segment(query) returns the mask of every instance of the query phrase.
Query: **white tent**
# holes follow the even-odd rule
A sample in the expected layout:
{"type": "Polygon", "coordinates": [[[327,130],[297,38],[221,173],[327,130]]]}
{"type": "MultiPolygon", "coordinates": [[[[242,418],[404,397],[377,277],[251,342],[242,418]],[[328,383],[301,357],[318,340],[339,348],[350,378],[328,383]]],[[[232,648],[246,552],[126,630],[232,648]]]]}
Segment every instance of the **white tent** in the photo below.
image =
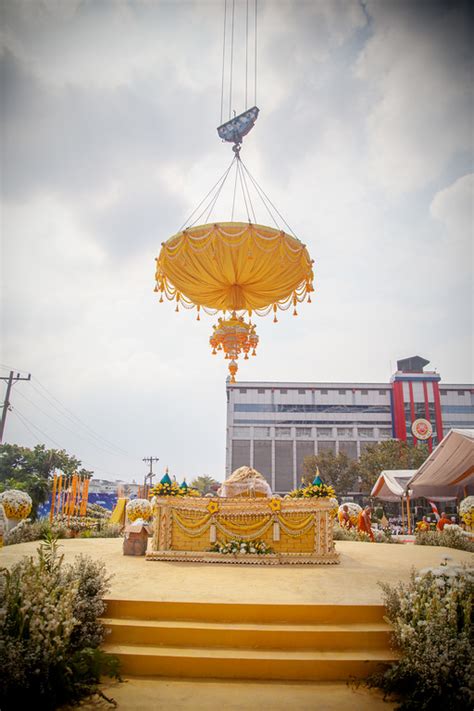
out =
{"type": "Polygon", "coordinates": [[[442,497],[458,497],[463,498],[466,493],[474,493],[474,429],[453,429],[447,434],[414,475],[408,484],[411,497],[417,497],[422,496],[434,499],[442,497]]]}
{"type": "Polygon", "coordinates": [[[417,470],[383,470],[380,474],[371,491],[371,496],[376,497],[384,501],[399,501],[404,495],[408,484],[417,470]]]}

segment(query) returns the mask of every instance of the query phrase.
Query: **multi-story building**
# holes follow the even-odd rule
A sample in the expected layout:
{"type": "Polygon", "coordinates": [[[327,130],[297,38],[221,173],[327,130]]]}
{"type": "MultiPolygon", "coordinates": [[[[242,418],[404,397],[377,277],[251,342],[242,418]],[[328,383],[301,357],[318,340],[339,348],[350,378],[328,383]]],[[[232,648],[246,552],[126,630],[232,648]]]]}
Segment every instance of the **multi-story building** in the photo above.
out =
{"type": "Polygon", "coordinates": [[[243,464],[252,466],[264,475],[275,492],[283,493],[297,486],[303,472],[304,457],[326,451],[336,454],[343,452],[356,460],[367,446],[386,439],[397,438],[412,443],[424,439],[431,450],[451,428],[474,427],[473,384],[439,385],[440,377],[437,373],[422,370],[430,362],[416,356],[397,361],[397,370],[388,383],[249,382],[227,383],[227,425],[226,476],[243,464]]]}

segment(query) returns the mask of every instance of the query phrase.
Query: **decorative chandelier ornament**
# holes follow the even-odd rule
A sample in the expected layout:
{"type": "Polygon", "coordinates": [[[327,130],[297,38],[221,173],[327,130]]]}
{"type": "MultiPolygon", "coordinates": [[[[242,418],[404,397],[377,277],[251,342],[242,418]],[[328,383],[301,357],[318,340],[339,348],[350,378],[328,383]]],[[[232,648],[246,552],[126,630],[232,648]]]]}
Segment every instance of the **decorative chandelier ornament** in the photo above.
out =
{"type": "Polygon", "coordinates": [[[245,322],[242,316],[238,317],[234,311],[230,318],[219,318],[217,324],[213,326],[213,332],[210,338],[210,344],[213,350],[211,354],[215,355],[217,351],[223,351],[226,359],[230,360],[229,366],[230,378],[231,383],[235,383],[235,377],[238,367],[236,360],[243,354],[246,361],[251,350],[251,355],[255,356],[259,339],[256,333],[256,326],[249,322],[245,322]]]}
{"type": "MultiPolygon", "coordinates": [[[[254,0],[255,80],[254,107],[247,109],[247,59],[245,79],[245,112],[232,116],[232,80],[235,3],[231,7],[231,14],[226,21],[227,2],[224,9],[224,35],[221,106],[221,124],[217,130],[222,141],[232,143],[233,159],[224,173],[175,235],[162,243],[155,270],[155,291],[164,299],[176,302],[176,312],[180,306],[189,309],[196,308],[199,321],[201,310],[212,315],[221,312],[222,316],[214,327],[210,342],[214,353],[221,349],[229,361],[231,382],[235,382],[238,357],[243,353],[246,360],[251,350],[253,356],[259,339],[250,320],[253,314],[263,316],[273,312],[273,321],[277,322],[277,311],[292,308],[296,317],[298,302],[310,301],[313,290],[313,262],[305,245],[299,240],[244,164],[240,155],[242,141],[255,125],[259,112],[256,104],[257,68],[257,0],[254,0]],[[233,185],[231,220],[212,222],[212,215],[224,185],[233,185]],[[231,29],[229,65],[230,71],[228,120],[223,122],[226,48],[226,32],[230,25],[231,29]],[[251,193],[256,194],[276,227],[258,224],[251,193]],[[239,194],[248,222],[234,221],[234,212],[239,194]],[[236,177],[228,181],[233,169],[236,177]],[[243,320],[246,313],[250,319],[248,323],[243,320]]],[[[249,48],[249,15],[247,6],[246,48],[249,48]]]]}

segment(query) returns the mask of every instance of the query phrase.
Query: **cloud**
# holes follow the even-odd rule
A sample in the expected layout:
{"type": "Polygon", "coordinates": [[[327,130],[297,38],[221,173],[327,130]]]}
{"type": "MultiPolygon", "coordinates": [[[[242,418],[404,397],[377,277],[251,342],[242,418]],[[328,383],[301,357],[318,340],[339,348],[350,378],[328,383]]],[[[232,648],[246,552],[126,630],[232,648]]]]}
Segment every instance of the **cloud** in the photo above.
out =
{"type": "Polygon", "coordinates": [[[472,115],[470,9],[467,3],[445,3],[367,2],[367,8],[373,20],[373,34],[361,54],[356,68],[357,74],[365,83],[375,98],[367,117],[368,167],[373,180],[394,195],[420,189],[438,179],[456,155],[472,149],[471,119],[472,115]]]}

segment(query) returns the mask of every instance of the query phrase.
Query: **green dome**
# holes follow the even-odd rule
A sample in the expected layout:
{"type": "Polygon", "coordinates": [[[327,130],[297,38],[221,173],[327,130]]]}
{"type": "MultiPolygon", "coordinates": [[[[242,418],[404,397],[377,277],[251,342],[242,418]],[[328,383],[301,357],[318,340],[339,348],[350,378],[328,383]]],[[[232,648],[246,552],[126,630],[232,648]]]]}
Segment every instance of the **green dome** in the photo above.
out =
{"type": "Polygon", "coordinates": [[[169,473],[165,473],[160,482],[162,484],[172,485],[171,484],[171,480],[168,474],[169,473]]]}
{"type": "Polygon", "coordinates": [[[188,486],[185,479],[184,479],[181,485],[180,484],[180,489],[186,489],[187,491],[188,487],[188,486]]]}
{"type": "Polygon", "coordinates": [[[324,483],[318,474],[314,479],[312,483],[313,486],[322,486],[324,483]]]}

